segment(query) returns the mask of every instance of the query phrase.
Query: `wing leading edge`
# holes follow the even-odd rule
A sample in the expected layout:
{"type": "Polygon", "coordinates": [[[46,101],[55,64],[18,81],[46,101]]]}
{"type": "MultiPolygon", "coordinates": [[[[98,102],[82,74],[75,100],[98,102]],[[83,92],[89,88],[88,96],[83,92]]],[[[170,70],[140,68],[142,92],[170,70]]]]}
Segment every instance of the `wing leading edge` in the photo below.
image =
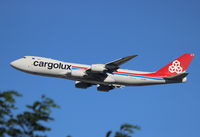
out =
{"type": "Polygon", "coordinates": [[[125,63],[134,58],[138,56],[139,55],[133,55],[125,57],[124,57],[113,61],[105,64],[106,68],[110,71],[108,72],[112,72],[120,68],[119,66],[125,63]]]}
{"type": "Polygon", "coordinates": [[[133,58],[137,57],[139,55],[131,55],[133,56],[129,56],[118,59],[108,63],[106,63],[106,65],[110,65],[119,66],[125,63],[133,58]]]}

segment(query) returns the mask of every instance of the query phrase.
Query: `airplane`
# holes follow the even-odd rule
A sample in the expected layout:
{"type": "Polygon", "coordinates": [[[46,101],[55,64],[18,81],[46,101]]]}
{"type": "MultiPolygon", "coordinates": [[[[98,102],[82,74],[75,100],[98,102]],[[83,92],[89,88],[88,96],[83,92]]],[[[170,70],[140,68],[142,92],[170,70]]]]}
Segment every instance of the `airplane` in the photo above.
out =
{"type": "Polygon", "coordinates": [[[188,73],[186,71],[195,54],[190,53],[186,53],[176,59],[170,63],[158,70],[154,72],[146,72],[131,70],[124,69],[120,69],[120,66],[130,60],[139,55],[128,56],[105,64],[96,64],[88,65],[72,63],[64,62],[48,58],[33,56],[25,56],[10,63],[11,66],[18,70],[31,74],[45,76],[61,78],[67,79],[75,81],[75,87],[85,89],[93,85],[97,85],[97,90],[100,91],[107,92],[112,89],[127,86],[134,86],[155,85],[160,84],[179,83],[183,83],[187,81],[186,75],[187,77],[188,73]]]}

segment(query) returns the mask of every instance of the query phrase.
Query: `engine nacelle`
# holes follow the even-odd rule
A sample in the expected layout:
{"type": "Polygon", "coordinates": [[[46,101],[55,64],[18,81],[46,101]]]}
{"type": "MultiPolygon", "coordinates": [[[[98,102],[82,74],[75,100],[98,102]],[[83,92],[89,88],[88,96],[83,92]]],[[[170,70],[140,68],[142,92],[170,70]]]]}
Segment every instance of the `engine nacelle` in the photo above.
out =
{"type": "Polygon", "coordinates": [[[97,73],[105,73],[103,72],[107,71],[107,67],[106,69],[105,64],[92,64],[90,69],[91,69],[92,72],[97,73]]]}
{"type": "Polygon", "coordinates": [[[85,70],[72,70],[71,75],[73,77],[77,77],[81,78],[85,76],[86,75],[85,70]]]}
{"type": "Polygon", "coordinates": [[[78,88],[86,89],[87,88],[91,86],[92,86],[92,84],[79,81],[76,81],[75,87],[78,88]]]}
{"type": "Polygon", "coordinates": [[[114,89],[114,86],[104,85],[98,85],[97,88],[98,91],[108,92],[110,90],[114,89]]]}

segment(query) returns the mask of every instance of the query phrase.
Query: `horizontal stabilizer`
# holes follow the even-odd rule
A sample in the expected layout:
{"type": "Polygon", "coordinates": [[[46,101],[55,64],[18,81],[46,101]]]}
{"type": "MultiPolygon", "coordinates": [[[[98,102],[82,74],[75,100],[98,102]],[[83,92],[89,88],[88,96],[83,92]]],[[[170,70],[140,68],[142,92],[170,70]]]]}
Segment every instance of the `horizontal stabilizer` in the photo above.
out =
{"type": "Polygon", "coordinates": [[[164,79],[177,80],[179,80],[184,78],[190,73],[182,73],[180,74],[174,75],[166,77],[164,77],[164,79]]]}

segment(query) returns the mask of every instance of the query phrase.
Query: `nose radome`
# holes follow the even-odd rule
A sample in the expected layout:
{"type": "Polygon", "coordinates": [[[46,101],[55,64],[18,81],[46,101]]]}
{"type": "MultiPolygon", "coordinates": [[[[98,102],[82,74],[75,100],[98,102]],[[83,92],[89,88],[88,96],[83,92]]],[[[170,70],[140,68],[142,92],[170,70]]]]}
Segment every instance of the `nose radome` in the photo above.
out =
{"type": "Polygon", "coordinates": [[[13,68],[16,64],[16,59],[14,62],[13,60],[10,64],[13,68]]]}
{"type": "Polygon", "coordinates": [[[12,67],[17,68],[18,68],[19,64],[20,64],[19,61],[20,60],[14,60],[16,61],[12,61],[10,64],[12,67]]]}

